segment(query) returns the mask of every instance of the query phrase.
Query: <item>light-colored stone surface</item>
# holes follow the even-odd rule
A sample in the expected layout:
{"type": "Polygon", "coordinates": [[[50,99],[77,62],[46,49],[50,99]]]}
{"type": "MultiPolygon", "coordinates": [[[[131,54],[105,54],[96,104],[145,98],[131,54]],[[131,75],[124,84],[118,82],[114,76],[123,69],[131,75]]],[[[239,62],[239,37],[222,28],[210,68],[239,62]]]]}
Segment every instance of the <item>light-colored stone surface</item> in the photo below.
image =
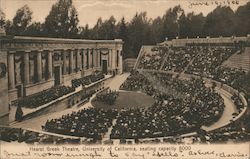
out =
{"type": "Polygon", "coordinates": [[[225,106],[224,111],[221,117],[218,121],[213,124],[209,126],[208,127],[204,126],[202,128],[207,131],[211,131],[224,126],[228,124],[233,118],[233,113],[238,113],[238,112],[232,100],[231,101],[231,97],[232,95],[226,91],[222,89],[218,89],[217,91],[221,96],[224,100],[224,102],[225,106]]]}
{"type": "Polygon", "coordinates": [[[238,69],[240,68],[246,71],[246,72],[250,71],[250,47],[246,47],[244,51],[241,53],[237,52],[232,55],[229,59],[223,62],[222,66],[233,68],[238,68],[238,69]]]}
{"type": "Polygon", "coordinates": [[[35,37],[12,36],[1,39],[3,42],[2,49],[6,50],[9,57],[8,64],[8,71],[10,75],[9,79],[10,86],[9,91],[17,87],[19,91],[11,91],[9,100],[14,100],[18,98],[39,92],[54,85],[54,77],[56,74],[56,81],[60,81],[60,84],[71,85],[71,79],[80,78],[89,74],[87,72],[93,73],[96,70],[101,70],[104,66],[99,63],[103,60],[108,60],[107,72],[111,72],[115,70],[120,73],[122,72],[122,54],[121,54],[123,42],[121,39],[109,40],[92,40],[70,39],[47,38],[35,37]],[[89,71],[84,71],[80,72],[81,69],[87,69],[80,66],[85,65],[85,61],[79,53],[85,50],[90,50],[92,54],[89,55],[88,66],[89,71]],[[120,62],[119,65],[115,65],[115,61],[110,58],[108,59],[103,59],[106,53],[106,52],[113,56],[118,52],[120,62]],[[21,67],[21,63],[25,63],[24,71],[21,67]],[[103,55],[101,59],[100,58],[101,53],[103,55]],[[44,69],[48,66],[49,69],[44,69]],[[26,52],[25,56],[22,54],[26,52]],[[53,69],[54,67],[58,69],[53,69]],[[14,60],[19,59],[21,60],[14,60]]]}

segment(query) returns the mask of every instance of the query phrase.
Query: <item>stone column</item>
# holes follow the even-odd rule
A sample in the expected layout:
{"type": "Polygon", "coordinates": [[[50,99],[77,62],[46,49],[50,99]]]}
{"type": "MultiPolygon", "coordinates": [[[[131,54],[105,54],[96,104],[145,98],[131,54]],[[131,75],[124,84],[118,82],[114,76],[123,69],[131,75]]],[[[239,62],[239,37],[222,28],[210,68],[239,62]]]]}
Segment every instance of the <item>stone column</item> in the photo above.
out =
{"type": "Polygon", "coordinates": [[[9,52],[8,57],[8,74],[9,88],[10,90],[15,88],[15,77],[14,62],[14,52],[9,52]]]}
{"type": "Polygon", "coordinates": [[[48,53],[48,60],[47,58],[48,62],[47,60],[48,68],[48,79],[51,79],[53,75],[52,71],[53,73],[52,59],[52,50],[49,50],[48,53]]]}
{"type": "Polygon", "coordinates": [[[80,51],[81,50],[77,49],[77,70],[81,70],[82,66],[81,59],[80,51]]]}
{"type": "Polygon", "coordinates": [[[95,54],[95,50],[93,48],[92,53],[92,64],[94,69],[96,66],[96,61],[95,56],[96,58],[95,54]]]}
{"type": "Polygon", "coordinates": [[[85,70],[87,70],[89,65],[89,49],[86,49],[85,54],[85,70]]]}
{"type": "Polygon", "coordinates": [[[123,61],[122,57],[121,53],[122,55],[122,50],[119,50],[119,63],[120,73],[123,73],[123,61]]]}
{"type": "Polygon", "coordinates": [[[91,60],[90,68],[93,68],[94,66],[94,56],[93,58],[94,54],[93,49],[91,49],[90,54],[90,62],[91,60]]]}
{"type": "Polygon", "coordinates": [[[116,67],[116,55],[115,50],[114,52],[112,48],[111,52],[112,56],[112,68],[115,69],[116,67]]]}
{"type": "Polygon", "coordinates": [[[100,53],[99,49],[96,49],[97,57],[97,67],[100,67],[100,53]]]}
{"type": "Polygon", "coordinates": [[[63,55],[63,75],[66,75],[68,73],[67,70],[66,66],[67,60],[67,50],[62,50],[62,55],[63,53],[62,57],[63,55]]]}
{"type": "Polygon", "coordinates": [[[91,54],[91,49],[89,49],[88,52],[88,67],[90,70],[91,67],[92,62],[91,64],[92,61],[91,54]]]}
{"type": "Polygon", "coordinates": [[[30,71],[29,66],[29,55],[30,51],[25,51],[24,56],[24,84],[27,85],[30,83],[30,77],[29,79],[30,76],[29,69],[30,71]]]}
{"type": "Polygon", "coordinates": [[[82,52],[83,56],[82,54],[83,60],[83,65],[82,63],[83,69],[84,70],[86,70],[86,55],[85,51],[86,53],[85,49],[82,49],[82,52]]]}
{"type": "Polygon", "coordinates": [[[114,69],[115,69],[115,65],[114,54],[113,49],[110,49],[111,59],[111,68],[114,69]]]}
{"type": "Polygon", "coordinates": [[[84,70],[84,49],[81,49],[80,53],[81,51],[81,70],[84,70]]]}
{"type": "Polygon", "coordinates": [[[114,49],[113,55],[114,53],[114,67],[117,68],[117,59],[116,61],[117,57],[117,54],[115,50],[114,49]]]}
{"type": "Polygon", "coordinates": [[[108,58],[108,65],[111,70],[112,67],[112,56],[111,49],[109,49],[108,58]]]}
{"type": "Polygon", "coordinates": [[[42,79],[42,58],[41,53],[42,55],[42,50],[38,50],[37,55],[37,79],[39,83],[42,79]]]}
{"type": "Polygon", "coordinates": [[[69,65],[70,69],[69,67],[70,73],[73,73],[74,69],[73,71],[74,62],[72,61],[74,61],[73,56],[73,50],[70,50],[70,58],[69,65]]]}

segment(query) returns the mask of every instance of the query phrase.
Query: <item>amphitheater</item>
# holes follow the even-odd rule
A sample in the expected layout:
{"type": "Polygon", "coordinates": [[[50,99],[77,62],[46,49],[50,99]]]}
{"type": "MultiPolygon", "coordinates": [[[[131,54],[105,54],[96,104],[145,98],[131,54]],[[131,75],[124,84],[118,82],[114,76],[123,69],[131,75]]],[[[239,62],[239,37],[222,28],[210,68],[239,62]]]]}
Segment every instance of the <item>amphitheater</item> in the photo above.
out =
{"type": "Polygon", "coordinates": [[[2,101],[7,103],[5,109],[1,110],[3,115],[1,119],[1,142],[49,143],[56,144],[62,143],[101,144],[111,144],[166,143],[179,143],[192,144],[197,143],[246,142],[250,141],[250,130],[245,121],[249,119],[248,101],[249,95],[245,88],[240,85],[250,71],[250,54],[249,37],[197,39],[176,39],[158,44],[154,46],[142,46],[133,68],[132,72],[124,72],[122,61],[122,41],[117,39],[108,41],[87,41],[81,40],[20,37],[15,37],[11,39],[2,39],[5,45],[1,59],[8,67],[8,72],[0,82],[7,83],[5,88],[1,88],[1,94],[5,91],[6,96],[1,95],[2,101]],[[244,46],[236,44],[244,41],[244,46]],[[112,104],[105,101],[114,100],[112,104]],[[33,67],[36,63],[40,67],[33,67]],[[21,119],[18,113],[22,112],[21,119]],[[21,74],[22,70],[26,74],[21,74]],[[20,66],[24,63],[24,67],[20,66]]]}

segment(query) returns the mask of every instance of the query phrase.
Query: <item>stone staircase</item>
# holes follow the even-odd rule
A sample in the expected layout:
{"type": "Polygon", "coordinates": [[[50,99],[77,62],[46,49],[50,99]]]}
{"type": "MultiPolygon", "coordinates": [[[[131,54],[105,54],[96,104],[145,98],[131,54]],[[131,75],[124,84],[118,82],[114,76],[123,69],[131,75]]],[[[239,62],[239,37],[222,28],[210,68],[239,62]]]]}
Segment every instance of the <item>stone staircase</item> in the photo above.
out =
{"type": "Polygon", "coordinates": [[[224,62],[223,62],[222,66],[226,67],[235,68],[241,68],[246,71],[250,71],[250,47],[246,47],[244,51],[241,53],[237,52],[230,57],[229,59],[224,62]]]}

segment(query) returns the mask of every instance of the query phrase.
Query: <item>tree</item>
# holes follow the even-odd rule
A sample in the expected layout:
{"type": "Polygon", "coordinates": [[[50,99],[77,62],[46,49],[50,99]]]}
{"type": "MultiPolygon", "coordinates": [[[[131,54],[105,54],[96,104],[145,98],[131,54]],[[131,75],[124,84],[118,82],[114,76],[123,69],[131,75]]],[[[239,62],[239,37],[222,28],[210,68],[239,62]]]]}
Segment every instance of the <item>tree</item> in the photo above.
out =
{"type": "Polygon", "coordinates": [[[203,32],[203,27],[205,22],[205,18],[202,13],[201,13],[197,15],[196,15],[192,12],[187,15],[188,23],[189,31],[188,33],[188,37],[195,38],[198,36],[201,37],[204,35],[203,32]]]}
{"type": "Polygon", "coordinates": [[[44,28],[43,24],[42,24],[39,22],[35,22],[33,23],[28,27],[27,28],[21,35],[30,36],[37,36],[39,37],[44,36],[44,28]]]}
{"type": "Polygon", "coordinates": [[[103,24],[102,19],[103,18],[99,17],[95,26],[93,27],[91,37],[94,39],[101,39],[101,27],[103,24]]]}
{"type": "Polygon", "coordinates": [[[162,36],[167,37],[169,39],[174,39],[177,35],[178,37],[179,31],[179,27],[181,27],[177,24],[179,23],[178,20],[179,20],[178,17],[181,12],[183,12],[183,10],[180,6],[179,4],[177,7],[176,5],[173,9],[171,8],[169,9],[163,17],[163,31],[162,36]]]}
{"type": "Polygon", "coordinates": [[[124,44],[123,45],[123,58],[126,58],[127,56],[128,51],[129,53],[128,38],[128,30],[127,25],[125,21],[125,19],[123,16],[121,20],[117,25],[118,34],[117,36],[118,38],[123,40],[124,44]]]}
{"type": "Polygon", "coordinates": [[[5,14],[1,9],[0,7],[0,28],[4,28],[6,22],[5,15],[5,14]]]}
{"type": "Polygon", "coordinates": [[[187,38],[185,37],[196,38],[198,35],[199,37],[203,36],[203,26],[205,21],[205,17],[200,13],[201,14],[196,15],[192,12],[193,13],[188,13],[186,17],[184,13],[184,11],[180,17],[179,21],[180,29],[180,38],[187,38]]]}
{"type": "Polygon", "coordinates": [[[76,37],[78,33],[78,25],[79,21],[77,12],[75,8],[73,7],[71,7],[70,13],[69,28],[69,37],[73,38],[77,38],[76,37]]]}
{"type": "Polygon", "coordinates": [[[157,43],[161,42],[165,40],[165,37],[161,34],[163,34],[163,22],[162,18],[158,16],[157,18],[153,20],[152,24],[151,28],[152,27],[153,34],[154,38],[154,42],[157,43]]]}
{"type": "Polygon", "coordinates": [[[20,35],[26,30],[30,23],[32,19],[32,12],[29,8],[28,5],[24,5],[24,6],[17,10],[16,15],[14,16],[12,24],[10,29],[10,33],[14,35],[20,35]]]}
{"type": "Polygon", "coordinates": [[[178,21],[179,25],[179,32],[178,30],[179,34],[179,38],[185,38],[189,36],[190,30],[189,21],[187,17],[185,15],[183,11],[182,14],[180,16],[178,21]]]}
{"type": "Polygon", "coordinates": [[[152,44],[154,39],[153,36],[153,32],[151,26],[152,23],[151,22],[152,20],[147,18],[147,13],[145,12],[138,13],[136,13],[136,14],[131,21],[128,27],[128,35],[129,33],[128,46],[130,47],[128,51],[129,51],[128,56],[131,57],[137,57],[137,56],[142,45],[147,45],[152,44]]]}
{"type": "Polygon", "coordinates": [[[207,15],[204,26],[204,32],[206,35],[207,36],[215,37],[222,36],[231,36],[235,34],[235,25],[236,19],[235,15],[233,11],[230,7],[223,6],[218,6],[217,8],[207,15]]]}
{"type": "Polygon", "coordinates": [[[249,1],[246,5],[242,6],[240,6],[237,10],[235,14],[236,14],[237,21],[235,27],[236,25],[235,31],[238,37],[239,36],[247,36],[245,35],[250,34],[250,17],[249,19],[250,11],[250,3],[249,1]]]}
{"type": "Polygon", "coordinates": [[[127,39],[128,29],[126,24],[125,19],[123,16],[121,20],[117,25],[118,27],[118,38],[123,39],[123,40],[127,39]]]}
{"type": "Polygon", "coordinates": [[[105,38],[106,39],[111,39],[109,40],[115,39],[117,34],[116,31],[116,18],[115,20],[114,16],[112,16],[108,19],[110,20],[105,21],[104,25],[102,26],[105,26],[105,35],[106,33],[105,38]]]}
{"type": "Polygon", "coordinates": [[[7,20],[5,23],[5,27],[4,25],[5,29],[6,35],[11,35],[12,33],[11,29],[12,23],[10,20],[7,20]]]}
{"type": "Polygon", "coordinates": [[[86,24],[84,30],[84,36],[83,37],[87,39],[90,39],[90,32],[88,24],[86,24]]]}
{"type": "Polygon", "coordinates": [[[78,30],[78,26],[77,26],[79,21],[78,19],[77,12],[75,8],[72,3],[72,0],[60,0],[55,4],[53,5],[51,10],[48,16],[46,17],[44,25],[45,33],[50,37],[57,37],[70,38],[74,38],[77,36],[78,30]]]}

